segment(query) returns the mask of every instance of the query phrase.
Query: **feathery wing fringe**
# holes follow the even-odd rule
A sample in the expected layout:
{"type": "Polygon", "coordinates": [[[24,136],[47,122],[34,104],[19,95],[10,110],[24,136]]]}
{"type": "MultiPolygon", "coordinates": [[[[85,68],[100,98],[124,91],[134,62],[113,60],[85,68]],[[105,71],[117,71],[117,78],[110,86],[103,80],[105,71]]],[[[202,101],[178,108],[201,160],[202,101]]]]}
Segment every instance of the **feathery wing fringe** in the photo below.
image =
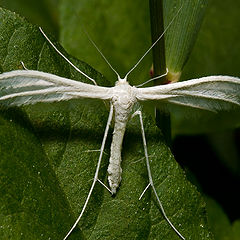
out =
{"type": "Polygon", "coordinates": [[[167,106],[175,105],[179,105],[183,107],[188,107],[197,109],[201,109],[210,111],[231,110],[233,107],[240,106],[240,79],[235,77],[223,76],[209,76],[205,77],[171,84],[152,87],[143,88],[139,88],[137,98],[141,101],[148,101],[150,100],[157,101],[161,104],[162,103],[167,103],[167,106]]]}
{"type": "Polygon", "coordinates": [[[43,72],[30,70],[20,70],[16,71],[8,72],[0,75],[0,103],[9,106],[15,106],[28,105],[37,103],[66,101],[72,99],[84,98],[97,99],[101,99],[105,100],[109,99],[109,92],[110,88],[91,85],[68,79],[51,74],[43,72]]]}

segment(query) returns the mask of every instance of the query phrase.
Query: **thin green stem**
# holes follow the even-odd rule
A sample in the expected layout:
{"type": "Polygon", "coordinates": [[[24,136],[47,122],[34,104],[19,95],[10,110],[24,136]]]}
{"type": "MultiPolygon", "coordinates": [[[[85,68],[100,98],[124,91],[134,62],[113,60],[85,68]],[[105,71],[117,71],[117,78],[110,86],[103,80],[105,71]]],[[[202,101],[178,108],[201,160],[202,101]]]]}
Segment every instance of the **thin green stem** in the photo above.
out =
{"type": "MultiPolygon", "coordinates": [[[[152,43],[154,43],[159,36],[164,32],[163,6],[163,0],[149,0],[150,13],[151,27],[152,43]]],[[[153,48],[153,71],[154,77],[161,75],[165,73],[166,73],[165,47],[164,36],[160,39],[160,40],[153,48]]],[[[170,114],[162,111],[158,109],[156,109],[156,122],[157,126],[161,129],[167,143],[169,146],[171,143],[171,127],[170,114]]],[[[166,77],[162,77],[161,79],[158,79],[154,81],[155,86],[156,85],[165,84],[166,82],[166,77]]]]}
{"type": "MultiPolygon", "coordinates": [[[[159,36],[164,32],[163,11],[162,0],[150,0],[150,13],[151,27],[152,43],[154,43],[159,36]]],[[[164,35],[153,48],[153,61],[154,77],[164,74],[166,71],[165,50],[164,35]]],[[[164,77],[155,81],[155,85],[159,85],[165,83],[165,79],[164,77]]]]}

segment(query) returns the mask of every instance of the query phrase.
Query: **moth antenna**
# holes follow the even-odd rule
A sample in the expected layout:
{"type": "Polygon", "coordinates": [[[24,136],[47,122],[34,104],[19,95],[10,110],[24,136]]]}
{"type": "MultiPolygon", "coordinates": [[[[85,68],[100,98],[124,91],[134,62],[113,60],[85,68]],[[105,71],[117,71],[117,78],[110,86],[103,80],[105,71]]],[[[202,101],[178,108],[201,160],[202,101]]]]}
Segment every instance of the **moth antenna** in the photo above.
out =
{"type": "Polygon", "coordinates": [[[169,28],[172,24],[178,15],[181,9],[182,9],[182,5],[178,10],[176,14],[170,22],[163,32],[158,38],[150,47],[137,62],[129,71],[125,76],[124,79],[126,79],[131,72],[136,68],[143,59],[152,49],[164,35],[169,28]]]}
{"type": "Polygon", "coordinates": [[[93,40],[88,33],[84,27],[83,30],[86,35],[88,39],[93,45],[100,54],[107,64],[117,76],[118,78],[119,79],[120,79],[120,75],[118,73],[113,67],[105,56],[101,51],[94,41],[93,40]]]}
{"type": "Polygon", "coordinates": [[[42,33],[45,38],[55,50],[62,58],[63,56],[63,59],[69,63],[73,68],[87,78],[91,81],[96,85],[97,85],[96,81],[83,72],[72,63],[65,55],[60,52],[57,48],[51,41],[44,32],[40,26],[39,29],[41,33],[42,33]]]}
{"type": "Polygon", "coordinates": [[[140,87],[150,82],[165,76],[168,74],[168,67],[166,73],[163,74],[150,79],[141,84],[140,84],[135,87],[140,87]]]}

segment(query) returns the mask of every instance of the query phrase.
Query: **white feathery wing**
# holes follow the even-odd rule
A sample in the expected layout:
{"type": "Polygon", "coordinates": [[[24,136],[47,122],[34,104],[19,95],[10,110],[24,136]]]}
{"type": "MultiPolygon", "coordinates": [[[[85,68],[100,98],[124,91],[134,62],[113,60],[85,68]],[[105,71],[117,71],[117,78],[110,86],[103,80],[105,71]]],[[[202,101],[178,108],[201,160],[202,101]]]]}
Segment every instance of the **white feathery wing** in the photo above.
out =
{"type": "Polygon", "coordinates": [[[165,103],[164,107],[170,110],[172,106],[176,106],[199,109],[200,110],[216,111],[225,110],[230,110],[237,106],[240,107],[240,79],[235,77],[225,76],[210,76],[171,84],[157,86],[153,87],[142,88],[138,89],[138,93],[137,97],[139,101],[158,101],[161,105],[165,103]]]}
{"type": "Polygon", "coordinates": [[[53,102],[66,101],[72,99],[86,98],[95,99],[101,99],[105,100],[110,99],[110,94],[109,92],[111,88],[96,86],[68,79],[51,74],[43,72],[30,70],[19,70],[0,74],[0,103],[9,106],[17,106],[26,105],[44,102],[53,102]]]}
{"type": "MultiPolygon", "coordinates": [[[[27,105],[44,102],[56,102],[82,98],[109,100],[112,98],[112,88],[106,87],[102,87],[84,83],[64,78],[48,73],[30,70],[19,70],[6,73],[0,74],[0,103],[9,106],[16,106],[27,105]]],[[[159,102],[163,106],[171,109],[171,105],[178,105],[184,107],[211,111],[230,110],[235,106],[240,106],[240,79],[238,78],[226,76],[210,76],[192,80],[153,87],[139,88],[136,89],[136,98],[140,101],[150,101],[159,102]]]]}

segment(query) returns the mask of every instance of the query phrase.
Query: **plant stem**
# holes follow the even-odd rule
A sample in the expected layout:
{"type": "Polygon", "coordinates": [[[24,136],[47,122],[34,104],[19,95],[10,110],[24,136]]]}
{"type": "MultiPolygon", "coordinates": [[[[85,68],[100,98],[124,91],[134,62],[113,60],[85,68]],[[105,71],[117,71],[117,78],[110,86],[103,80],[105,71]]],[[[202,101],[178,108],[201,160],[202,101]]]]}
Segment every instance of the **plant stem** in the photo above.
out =
{"type": "MultiPolygon", "coordinates": [[[[164,32],[163,7],[163,0],[149,0],[150,13],[151,29],[152,43],[154,43],[159,36],[164,32]]],[[[153,73],[154,77],[161,75],[165,73],[166,73],[165,47],[164,36],[163,36],[154,47],[152,51],[153,51],[153,73]]],[[[170,145],[171,143],[171,123],[170,114],[162,111],[158,109],[156,109],[156,123],[157,125],[161,130],[165,138],[167,144],[170,145]]],[[[160,79],[155,80],[154,85],[166,84],[166,77],[163,77],[160,79]]]]}

